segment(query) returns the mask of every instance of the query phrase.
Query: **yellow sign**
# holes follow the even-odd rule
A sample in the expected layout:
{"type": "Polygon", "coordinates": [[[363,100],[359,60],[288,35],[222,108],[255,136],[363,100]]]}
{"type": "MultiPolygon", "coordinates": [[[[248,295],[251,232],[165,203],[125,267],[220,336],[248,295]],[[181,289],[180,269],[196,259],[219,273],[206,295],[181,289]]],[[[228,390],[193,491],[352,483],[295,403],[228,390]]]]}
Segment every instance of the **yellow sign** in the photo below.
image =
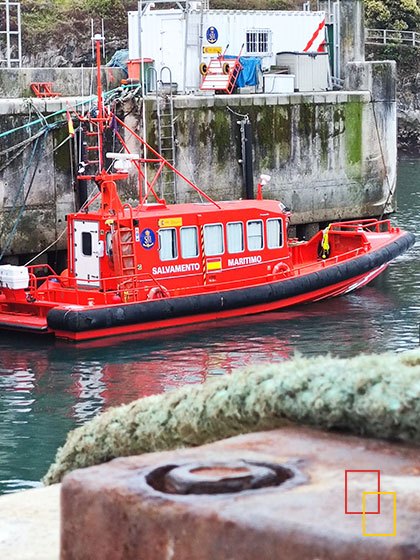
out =
{"type": "Polygon", "coordinates": [[[221,54],[222,50],[222,48],[220,47],[203,47],[203,54],[221,54]]]}
{"type": "Polygon", "coordinates": [[[182,217],[178,217],[174,218],[170,218],[160,219],[158,221],[158,225],[160,228],[169,227],[176,227],[181,226],[183,225],[183,221],[182,217]]]}

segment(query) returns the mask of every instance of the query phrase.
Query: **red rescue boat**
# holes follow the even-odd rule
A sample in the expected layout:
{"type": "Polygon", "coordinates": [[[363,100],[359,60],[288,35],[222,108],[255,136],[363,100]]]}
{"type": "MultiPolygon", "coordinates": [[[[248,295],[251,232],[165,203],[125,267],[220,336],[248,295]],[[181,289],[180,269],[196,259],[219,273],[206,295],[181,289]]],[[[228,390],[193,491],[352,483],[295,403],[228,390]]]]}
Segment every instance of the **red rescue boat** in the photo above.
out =
{"type": "Polygon", "coordinates": [[[344,294],[363,286],[380,274],[394,258],[408,250],[414,243],[414,236],[391,226],[389,221],[372,219],[334,223],[308,241],[288,239],[289,212],[280,201],[262,199],[262,186],[268,178],[263,176],[256,200],[215,202],[173,168],[168,162],[134,133],[130,131],[150,155],[142,158],[129,152],[122,136],[117,132],[124,154],[106,154],[116,162],[120,172],[109,173],[104,169],[102,136],[105,129],[126,126],[103,103],[99,84],[98,91],[98,108],[94,115],[78,116],[79,120],[93,126],[98,138],[96,172],[78,177],[96,181],[99,191],[81,210],[67,216],[68,268],[58,276],[51,268],[45,273],[45,266],[0,266],[0,328],[23,332],[49,333],[61,338],[79,341],[133,333],[264,312],[344,294]],[[198,191],[205,202],[182,204],[168,204],[157,196],[154,189],[158,179],[166,166],[198,191]],[[139,172],[139,184],[144,193],[136,207],[120,202],[116,182],[127,177],[126,160],[135,165],[139,172]],[[148,182],[142,169],[145,164],[158,168],[152,180],[148,182]],[[154,196],[154,203],[148,203],[149,196],[154,196]]]}

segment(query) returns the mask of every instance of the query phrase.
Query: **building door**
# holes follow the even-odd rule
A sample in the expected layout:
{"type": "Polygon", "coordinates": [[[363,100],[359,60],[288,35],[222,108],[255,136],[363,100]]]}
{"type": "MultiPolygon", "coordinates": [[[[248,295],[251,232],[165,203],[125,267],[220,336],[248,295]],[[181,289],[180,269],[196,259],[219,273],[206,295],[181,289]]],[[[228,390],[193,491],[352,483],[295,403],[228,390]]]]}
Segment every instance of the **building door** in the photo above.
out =
{"type": "Polygon", "coordinates": [[[78,285],[83,285],[96,287],[99,286],[100,267],[99,266],[100,251],[99,232],[99,223],[90,221],[78,220],[74,220],[74,251],[75,273],[78,285]]]}
{"type": "MultiPolygon", "coordinates": [[[[178,84],[178,90],[183,91],[184,87],[184,75],[185,53],[184,42],[185,44],[184,29],[184,21],[178,17],[171,18],[166,18],[161,20],[160,35],[160,68],[165,67],[170,68],[171,72],[172,82],[178,84]]],[[[169,81],[169,72],[164,72],[161,79],[166,82],[169,81]]],[[[158,74],[160,73],[160,69],[158,69],[158,74]]]]}

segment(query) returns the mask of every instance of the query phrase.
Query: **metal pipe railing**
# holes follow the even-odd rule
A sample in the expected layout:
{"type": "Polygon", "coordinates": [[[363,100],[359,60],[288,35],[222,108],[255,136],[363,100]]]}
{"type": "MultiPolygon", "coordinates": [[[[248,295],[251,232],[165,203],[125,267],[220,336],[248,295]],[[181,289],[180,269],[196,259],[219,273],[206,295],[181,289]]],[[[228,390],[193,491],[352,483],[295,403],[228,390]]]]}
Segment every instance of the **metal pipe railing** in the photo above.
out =
{"type": "Polygon", "coordinates": [[[367,44],[380,44],[387,45],[391,44],[397,46],[406,45],[404,46],[420,47],[420,33],[413,31],[406,31],[390,29],[380,29],[366,28],[365,33],[366,31],[365,42],[367,44]]]}

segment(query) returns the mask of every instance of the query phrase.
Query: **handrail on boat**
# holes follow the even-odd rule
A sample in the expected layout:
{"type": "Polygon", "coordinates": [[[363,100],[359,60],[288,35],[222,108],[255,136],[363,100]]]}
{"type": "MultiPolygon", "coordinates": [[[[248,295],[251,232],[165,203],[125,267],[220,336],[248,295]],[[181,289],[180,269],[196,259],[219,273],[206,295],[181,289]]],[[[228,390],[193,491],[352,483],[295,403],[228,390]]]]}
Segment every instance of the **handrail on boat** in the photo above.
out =
{"type": "Polygon", "coordinates": [[[37,265],[31,265],[27,266],[29,277],[29,287],[30,291],[35,291],[39,288],[37,287],[48,278],[54,278],[59,280],[60,278],[52,268],[49,264],[39,264],[37,265]],[[35,273],[35,269],[46,269],[52,273],[45,276],[37,276],[35,273]]]}
{"type": "MultiPolygon", "coordinates": [[[[165,293],[171,293],[150,273],[144,272],[130,276],[118,276],[100,279],[99,284],[97,279],[68,278],[57,275],[48,264],[28,266],[30,281],[30,292],[36,297],[38,293],[44,301],[55,301],[54,293],[67,287],[74,295],[73,300],[74,304],[86,303],[91,287],[96,289],[102,294],[100,304],[117,303],[112,299],[118,295],[122,302],[144,301],[148,292],[154,287],[158,287],[165,293]],[[46,269],[52,273],[45,276],[35,276],[35,270],[46,269]],[[55,282],[58,290],[54,290],[54,285],[48,284],[48,290],[38,289],[47,281],[55,282]]],[[[364,242],[361,246],[346,252],[331,256],[323,260],[318,260],[295,266],[286,272],[288,277],[300,276],[313,269],[320,267],[324,268],[358,256],[368,251],[368,245],[364,242]]],[[[333,223],[329,232],[335,234],[359,231],[363,233],[367,231],[380,232],[380,228],[385,227],[388,232],[396,231],[390,224],[390,220],[382,220],[367,219],[333,223]]],[[[218,284],[218,289],[228,289],[245,282],[249,283],[249,279],[224,282],[218,284]]],[[[256,285],[273,279],[272,273],[266,274],[254,278],[256,285]]],[[[184,292],[183,288],[177,287],[176,293],[184,292]]],[[[192,287],[184,289],[190,291],[192,287]]]]}
{"type": "MultiPolygon", "coordinates": [[[[125,299],[124,294],[128,292],[127,299],[132,301],[134,295],[134,301],[144,300],[144,294],[148,292],[152,287],[158,287],[165,291],[165,289],[151,273],[142,273],[134,275],[128,279],[126,276],[119,276],[100,279],[98,284],[98,279],[89,279],[62,277],[56,274],[50,266],[45,265],[53,274],[40,277],[31,272],[29,273],[30,283],[29,285],[30,293],[37,299],[48,302],[56,301],[54,294],[58,291],[68,289],[69,293],[73,293],[73,299],[72,303],[78,305],[82,303],[82,293],[85,299],[89,299],[89,292],[93,296],[92,287],[100,292],[103,301],[99,302],[105,304],[114,303],[111,299],[115,296],[120,296],[122,301],[125,299]],[[48,282],[48,291],[42,287],[48,282]],[[140,298],[139,290],[142,290],[140,298]],[[130,282],[132,285],[131,289],[129,286],[130,282]]],[[[36,265],[32,268],[43,268],[43,265],[36,265]]]]}
{"type": "MultiPolygon", "coordinates": [[[[93,287],[100,290],[103,298],[103,304],[116,303],[111,300],[116,295],[120,297],[123,302],[145,301],[145,294],[153,287],[159,287],[164,291],[168,291],[151,273],[141,273],[128,278],[124,276],[112,277],[101,279],[99,289],[96,280],[69,278],[63,278],[54,274],[43,277],[37,277],[32,274],[33,284],[31,291],[35,296],[42,293],[45,301],[55,301],[47,296],[62,288],[68,288],[75,294],[74,303],[80,305],[82,293],[86,299],[90,292],[89,284],[93,287]],[[57,282],[57,290],[53,290],[50,285],[48,291],[39,290],[36,282],[44,282],[50,280],[57,282]],[[84,284],[80,286],[79,281],[83,280],[84,284]]],[[[290,277],[300,276],[306,273],[312,268],[319,266],[323,268],[336,264],[366,252],[367,246],[361,246],[347,252],[332,256],[324,260],[320,260],[294,267],[286,274],[290,277]]],[[[244,282],[249,283],[249,279],[218,283],[218,289],[230,289],[233,284],[237,286],[244,282]]],[[[255,278],[255,284],[260,284],[268,279],[272,280],[272,274],[265,274],[255,278]]],[[[184,289],[177,287],[177,293],[182,292],[184,289]]],[[[37,265],[40,269],[42,266],[37,265]]]]}
{"type": "Polygon", "coordinates": [[[36,269],[40,269],[45,268],[49,270],[52,274],[54,276],[58,276],[51,266],[47,264],[39,264],[37,265],[31,265],[27,266],[28,269],[30,274],[33,273],[34,275],[34,270],[36,269]]]}
{"type": "Polygon", "coordinates": [[[397,231],[396,229],[392,227],[389,219],[382,220],[370,219],[365,219],[361,220],[355,220],[342,222],[338,222],[332,223],[330,228],[330,232],[337,231],[348,231],[355,232],[359,230],[375,232],[387,232],[389,233],[397,231]]]}

